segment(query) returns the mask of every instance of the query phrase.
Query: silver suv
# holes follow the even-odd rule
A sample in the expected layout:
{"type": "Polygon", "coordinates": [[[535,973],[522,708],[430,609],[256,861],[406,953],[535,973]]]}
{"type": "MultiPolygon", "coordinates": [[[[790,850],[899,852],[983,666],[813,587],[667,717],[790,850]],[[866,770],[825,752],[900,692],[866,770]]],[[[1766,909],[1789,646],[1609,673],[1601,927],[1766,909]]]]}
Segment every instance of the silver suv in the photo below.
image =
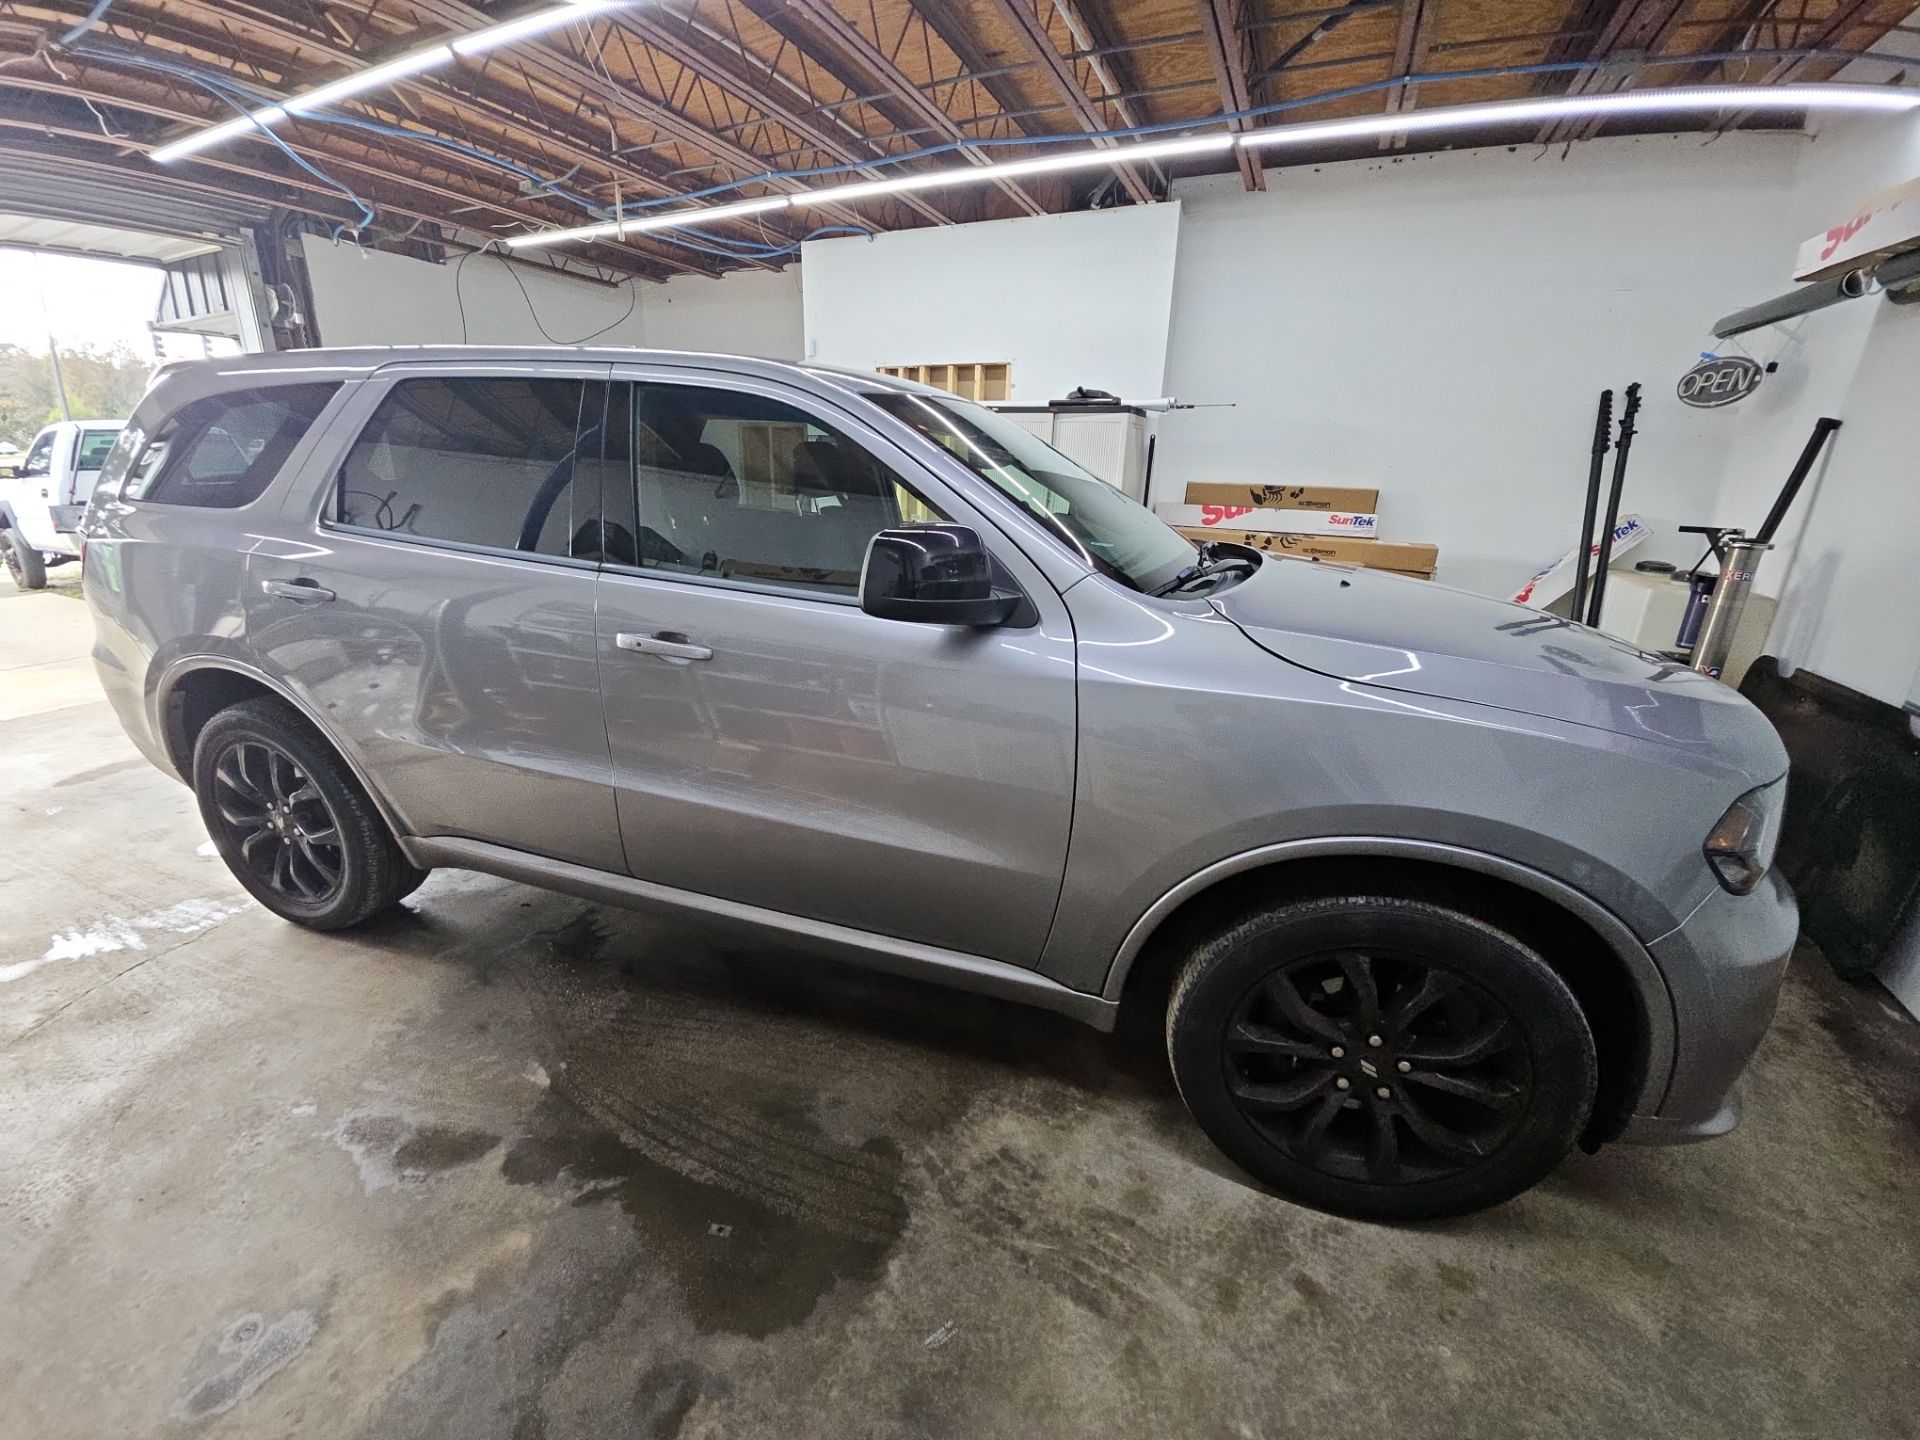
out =
{"type": "Polygon", "coordinates": [[[104,687],[135,744],[193,787],[218,852],[263,906],[313,929],[345,929],[395,904],[438,865],[480,870],[623,906],[678,912],[887,970],[1049,1008],[1106,1029],[1125,1008],[1160,1012],[1180,1093],[1222,1151],[1287,1197],[1346,1214],[1394,1219],[1473,1211],[1530,1187],[1578,1143],[1693,1140],[1733,1126],[1732,1085],[1767,1026],[1797,923],[1792,896],[1771,869],[1787,756],[1767,721],[1730,689],[1582,627],[1431,583],[1189,541],[1007,420],[946,393],[878,377],[727,357],[604,349],[429,348],[300,352],[172,367],[158,377],[114,449],[85,522],[85,582],[104,687]]]}

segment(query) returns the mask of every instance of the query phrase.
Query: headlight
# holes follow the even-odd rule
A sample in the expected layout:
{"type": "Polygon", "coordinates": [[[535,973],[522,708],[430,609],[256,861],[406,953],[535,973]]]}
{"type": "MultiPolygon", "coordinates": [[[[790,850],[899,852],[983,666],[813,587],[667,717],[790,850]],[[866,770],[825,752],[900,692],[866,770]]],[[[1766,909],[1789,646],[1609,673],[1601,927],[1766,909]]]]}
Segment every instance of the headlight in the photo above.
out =
{"type": "Polygon", "coordinates": [[[1702,851],[1724,889],[1741,896],[1750,892],[1765,875],[1772,864],[1782,822],[1786,786],[1784,779],[1748,792],[1735,800],[1708,835],[1702,851]]]}

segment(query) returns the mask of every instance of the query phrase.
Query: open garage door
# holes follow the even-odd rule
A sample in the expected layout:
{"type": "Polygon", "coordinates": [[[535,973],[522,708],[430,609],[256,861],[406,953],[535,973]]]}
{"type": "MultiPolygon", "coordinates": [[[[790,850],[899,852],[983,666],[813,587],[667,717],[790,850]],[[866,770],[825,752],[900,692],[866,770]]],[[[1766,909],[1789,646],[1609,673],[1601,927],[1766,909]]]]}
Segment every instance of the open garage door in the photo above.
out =
{"type": "Polygon", "coordinates": [[[250,206],[227,194],[200,197],[191,185],[146,183],[122,169],[68,155],[39,157],[15,153],[0,172],[0,245],[58,254],[144,263],[162,268],[167,274],[157,310],[148,320],[161,358],[185,357],[234,348],[247,351],[276,350],[273,324],[298,312],[291,290],[280,296],[263,280],[255,241],[256,227],[268,225],[272,211],[267,205],[250,206]]]}

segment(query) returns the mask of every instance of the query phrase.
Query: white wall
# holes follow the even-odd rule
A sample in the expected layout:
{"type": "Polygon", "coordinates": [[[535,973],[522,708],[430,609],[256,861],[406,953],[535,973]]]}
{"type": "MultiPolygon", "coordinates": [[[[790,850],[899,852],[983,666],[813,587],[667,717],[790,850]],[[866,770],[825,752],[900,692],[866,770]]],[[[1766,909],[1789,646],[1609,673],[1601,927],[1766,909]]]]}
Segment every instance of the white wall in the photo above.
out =
{"type": "MultiPolygon", "coordinates": [[[[1758,587],[1783,599],[1769,647],[1790,668],[1801,666],[1891,704],[1905,703],[1920,682],[1920,608],[1907,599],[1914,586],[1908,537],[1920,532],[1920,487],[1914,484],[1913,408],[1920,391],[1920,309],[1868,296],[1747,338],[1756,357],[1778,356],[1781,370],[1733,412],[1738,423],[1717,492],[1714,523],[1758,527],[1818,416],[1831,415],[1843,421],[1759,571],[1758,587]]],[[[1796,243],[1851,215],[1870,194],[1920,175],[1920,117],[1904,116],[1849,120],[1826,127],[1803,156],[1787,208],[1796,243]]],[[[1791,252],[1780,257],[1773,292],[1787,289],[1791,252]]]]}
{"type": "Polygon", "coordinates": [[[1042,404],[1084,384],[1135,400],[1161,396],[1180,221],[1179,204],[1163,204],[806,242],[802,265],[807,355],[820,363],[859,368],[928,363],[1010,362],[1014,400],[1042,404]]]}
{"type": "MultiPolygon", "coordinates": [[[[1642,380],[1644,400],[1622,507],[1668,525],[1706,522],[1737,416],[1680,406],[1673,386],[1706,347],[1716,318],[1779,291],[1782,257],[1799,238],[1780,212],[1804,137],[1737,133],[1705,145],[1699,136],[1603,140],[1558,150],[1492,148],[1269,172],[1267,194],[1244,194],[1236,177],[1211,177],[1178,185],[1185,211],[1168,368],[1168,389],[1184,401],[1236,406],[1174,413],[1160,421],[1155,496],[1176,500],[1185,481],[1355,484],[1381,489],[1381,537],[1439,544],[1439,580],[1502,595],[1576,543],[1598,391],[1642,380]]],[[[1690,562],[1698,550],[1659,535],[1635,555],[1690,562]]]]}
{"type": "Polygon", "coordinates": [[[661,285],[639,280],[630,286],[608,287],[540,271],[487,254],[440,265],[307,236],[302,237],[322,339],[330,345],[463,343],[527,344],[582,343],[697,349],[797,359],[802,346],[798,269],[734,272],[720,279],[683,275],[661,285]]]}

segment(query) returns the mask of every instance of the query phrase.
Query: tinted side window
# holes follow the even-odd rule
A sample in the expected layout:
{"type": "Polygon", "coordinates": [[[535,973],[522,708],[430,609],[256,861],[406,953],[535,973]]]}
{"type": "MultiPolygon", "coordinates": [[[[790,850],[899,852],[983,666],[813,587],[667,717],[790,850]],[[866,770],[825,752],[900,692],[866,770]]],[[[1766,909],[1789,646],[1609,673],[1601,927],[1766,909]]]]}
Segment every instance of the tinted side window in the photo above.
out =
{"type": "Polygon", "coordinates": [[[188,506],[231,508],[247,504],[261,495],[339,386],[333,383],[309,383],[229,392],[190,403],[165,420],[132,464],[123,492],[125,498],[188,506]]]}
{"type": "Polygon", "coordinates": [[[355,443],[340,472],[332,517],[339,524],[436,540],[554,555],[589,554],[598,541],[598,460],[603,440],[599,405],[605,386],[580,380],[503,377],[451,377],[402,380],[386,396],[355,443]],[[596,411],[582,424],[583,399],[591,389],[596,411]]]}
{"type": "Polygon", "coordinates": [[[85,430],[80,436],[76,459],[76,470],[88,471],[101,469],[117,439],[118,430],[85,430]]]}
{"type": "Polygon", "coordinates": [[[42,438],[31,447],[21,467],[20,473],[22,477],[34,477],[47,475],[50,471],[53,436],[49,435],[42,438]]]}
{"type": "Polygon", "coordinates": [[[636,485],[636,563],[644,568],[760,581],[832,593],[855,594],[869,541],[876,532],[900,523],[941,518],[887,468],[851,439],[794,406],[750,394],[691,386],[638,384],[633,387],[632,451],[636,485]]]}

